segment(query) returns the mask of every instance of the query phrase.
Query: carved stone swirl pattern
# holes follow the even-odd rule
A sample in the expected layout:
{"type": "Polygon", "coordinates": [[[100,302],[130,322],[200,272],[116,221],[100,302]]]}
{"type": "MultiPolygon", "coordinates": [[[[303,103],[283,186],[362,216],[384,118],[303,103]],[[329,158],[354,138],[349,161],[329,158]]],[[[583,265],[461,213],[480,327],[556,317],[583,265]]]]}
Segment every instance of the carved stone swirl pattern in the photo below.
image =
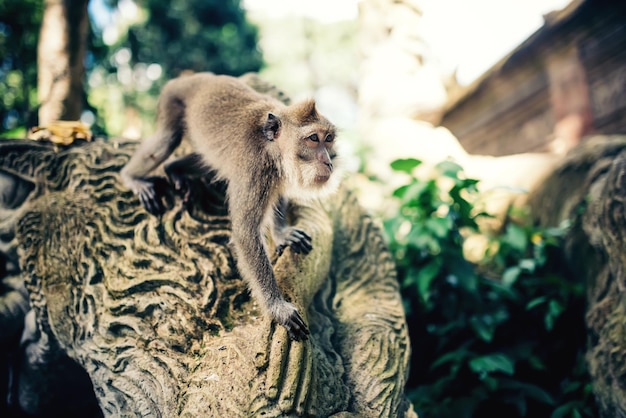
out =
{"type": "Polygon", "coordinates": [[[118,174],[136,145],[131,143],[100,140],[58,151],[51,148],[6,141],[0,145],[14,156],[10,161],[1,155],[0,170],[9,169],[37,185],[20,211],[16,234],[21,268],[26,278],[38,330],[88,373],[101,412],[105,417],[256,417],[301,416],[416,417],[404,394],[410,348],[394,267],[379,230],[348,191],[343,190],[326,201],[291,207],[289,217],[313,237],[314,250],[306,257],[288,251],[272,259],[278,281],[287,297],[299,307],[311,329],[311,338],[303,344],[290,341],[282,327],[275,326],[260,313],[237,272],[229,247],[230,225],[220,193],[222,186],[204,178],[193,184],[197,204],[185,208],[178,196],[170,196],[170,210],[159,219],[148,214],[131,192],[123,188],[118,174]]]}

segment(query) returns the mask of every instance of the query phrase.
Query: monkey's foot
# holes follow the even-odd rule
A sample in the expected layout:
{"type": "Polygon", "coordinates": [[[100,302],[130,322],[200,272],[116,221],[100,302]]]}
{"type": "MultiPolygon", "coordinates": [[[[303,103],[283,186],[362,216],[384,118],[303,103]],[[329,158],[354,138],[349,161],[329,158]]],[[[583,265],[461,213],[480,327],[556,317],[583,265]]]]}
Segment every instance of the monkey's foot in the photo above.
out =
{"type": "Polygon", "coordinates": [[[150,177],[135,181],[134,190],[143,206],[145,207],[147,211],[156,216],[163,214],[166,209],[163,199],[167,189],[167,181],[161,177],[150,177]]]}
{"type": "Polygon", "coordinates": [[[285,227],[276,239],[276,251],[281,256],[285,248],[289,246],[294,252],[299,253],[307,254],[313,249],[311,237],[305,232],[294,227],[285,227]]]}
{"type": "Polygon", "coordinates": [[[166,170],[171,184],[176,192],[182,195],[183,203],[187,206],[191,201],[191,190],[190,179],[186,176],[173,173],[166,170]]]}
{"type": "Polygon", "coordinates": [[[310,333],[306,324],[296,308],[291,303],[285,302],[275,311],[275,320],[286,329],[289,336],[292,340],[299,341],[307,340],[310,333]]]}

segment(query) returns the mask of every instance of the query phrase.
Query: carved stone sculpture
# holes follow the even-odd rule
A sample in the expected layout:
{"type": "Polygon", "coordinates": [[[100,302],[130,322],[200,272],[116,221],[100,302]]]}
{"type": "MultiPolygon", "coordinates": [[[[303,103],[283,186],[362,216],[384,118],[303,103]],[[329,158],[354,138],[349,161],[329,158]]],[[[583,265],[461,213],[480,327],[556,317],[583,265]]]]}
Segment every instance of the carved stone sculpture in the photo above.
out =
{"type": "Polygon", "coordinates": [[[574,272],[580,272],[579,279],[584,280],[587,290],[587,306],[586,321],[588,332],[588,344],[586,358],[601,416],[607,418],[626,417],[626,274],[624,270],[626,257],[626,136],[591,138],[573,150],[533,195],[530,200],[539,221],[544,225],[556,225],[564,219],[572,219],[573,223],[565,242],[565,252],[574,272]]]}
{"type": "Polygon", "coordinates": [[[41,353],[41,358],[24,356],[17,366],[12,390],[24,410],[44,416],[50,408],[77,416],[232,417],[257,416],[416,417],[404,393],[410,348],[394,265],[375,222],[363,211],[351,193],[345,189],[327,200],[290,208],[289,217],[313,237],[314,249],[307,257],[288,251],[272,260],[281,289],[302,311],[313,333],[307,343],[291,342],[284,330],[261,315],[238,274],[229,247],[230,225],[223,199],[223,186],[209,178],[194,181],[194,204],[186,208],[178,196],[170,195],[171,209],[160,218],[149,215],[121,183],[118,174],[137,144],[128,142],[99,140],[61,150],[22,141],[0,141],[0,172],[8,172],[30,189],[18,209],[11,212],[22,271],[30,296],[32,312],[26,318],[28,338],[23,338],[22,352],[41,353]],[[85,392],[71,398],[68,377],[85,392]],[[43,399],[48,387],[60,391],[55,402],[43,399]],[[33,369],[51,373],[42,384],[36,380],[46,373],[32,373],[33,369]]]}

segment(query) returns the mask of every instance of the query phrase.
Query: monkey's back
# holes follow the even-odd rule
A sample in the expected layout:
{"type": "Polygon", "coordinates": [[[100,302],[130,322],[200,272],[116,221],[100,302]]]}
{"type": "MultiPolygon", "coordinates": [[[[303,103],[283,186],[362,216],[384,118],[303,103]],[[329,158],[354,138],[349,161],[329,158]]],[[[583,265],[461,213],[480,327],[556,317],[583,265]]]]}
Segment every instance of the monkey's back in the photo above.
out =
{"type": "Polygon", "coordinates": [[[275,112],[285,105],[269,96],[258,93],[236,78],[208,73],[198,73],[193,75],[180,77],[167,83],[161,94],[160,103],[176,101],[184,105],[184,133],[192,143],[195,151],[201,155],[207,164],[217,171],[220,176],[229,179],[241,171],[241,166],[252,166],[258,163],[259,158],[270,158],[267,154],[266,140],[263,136],[262,128],[269,112],[275,112]]]}

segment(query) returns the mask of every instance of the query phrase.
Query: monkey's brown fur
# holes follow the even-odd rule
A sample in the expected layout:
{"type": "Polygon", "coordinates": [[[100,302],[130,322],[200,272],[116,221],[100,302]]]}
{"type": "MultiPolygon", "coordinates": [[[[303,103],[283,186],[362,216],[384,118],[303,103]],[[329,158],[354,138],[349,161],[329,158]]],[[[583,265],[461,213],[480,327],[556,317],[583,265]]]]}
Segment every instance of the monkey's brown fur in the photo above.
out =
{"type": "Polygon", "coordinates": [[[308,253],[312,248],[311,238],[303,231],[287,225],[283,213],[287,199],[309,199],[334,191],[340,180],[334,169],[334,149],[335,127],[317,111],[313,99],[287,106],[269,96],[256,92],[236,78],[200,73],[171,80],[166,84],[159,99],[156,134],[144,141],[120,173],[125,185],[135,192],[147,210],[154,214],[161,214],[165,209],[155,186],[155,180],[147,175],[169,157],[185,136],[192,142],[195,153],[167,164],[165,169],[174,188],[185,191],[185,173],[194,170],[206,171],[213,170],[228,183],[227,194],[232,225],[232,236],[239,272],[249,285],[252,294],[274,320],[286,328],[291,338],[297,340],[306,339],[309,332],[305,323],[296,308],[285,300],[276,283],[263,238],[263,229],[269,226],[279,253],[288,245],[296,252],[308,253]]]}

